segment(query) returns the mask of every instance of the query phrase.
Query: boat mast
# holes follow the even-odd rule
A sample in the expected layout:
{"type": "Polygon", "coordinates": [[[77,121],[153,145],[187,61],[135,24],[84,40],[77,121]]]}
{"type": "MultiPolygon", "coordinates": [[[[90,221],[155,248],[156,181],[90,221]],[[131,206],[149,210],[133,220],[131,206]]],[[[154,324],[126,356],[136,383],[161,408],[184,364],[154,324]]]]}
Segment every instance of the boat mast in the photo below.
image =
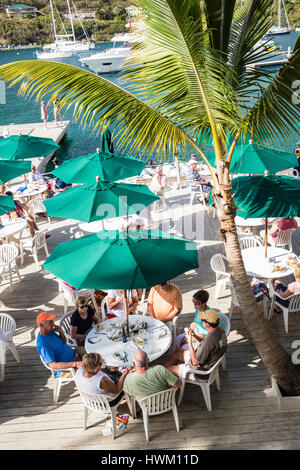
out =
{"type": "Polygon", "coordinates": [[[72,15],[70,7],[70,3],[69,0],[67,0],[68,9],[70,18],[71,27],[72,31],[73,39],[74,43],[76,41],[75,36],[74,28],[73,23],[72,15]]]}
{"type": "Polygon", "coordinates": [[[53,7],[52,0],[50,0],[50,4],[51,12],[53,27],[54,33],[54,37],[55,41],[57,40],[57,36],[56,31],[55,21],[53,7]]]}
{"type": "Polygon", "coordinates": [[[281,0],[278,0],[278,26],[281,27],[281,0]]]}
{"type": "Polygon", "coordinates": [[[290,25],[286,9],[286,6],[284,0],[283,1],[283,5],[284,13],[286,21],[286,26],[287,24],[288,29],[290,29],[290,25]]]}

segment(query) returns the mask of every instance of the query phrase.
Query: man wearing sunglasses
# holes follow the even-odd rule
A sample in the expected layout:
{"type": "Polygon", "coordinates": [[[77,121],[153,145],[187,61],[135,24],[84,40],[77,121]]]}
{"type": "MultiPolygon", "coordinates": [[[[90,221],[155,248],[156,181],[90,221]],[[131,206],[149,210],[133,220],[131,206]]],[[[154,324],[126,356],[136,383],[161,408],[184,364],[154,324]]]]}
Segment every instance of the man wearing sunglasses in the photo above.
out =
{"type": "Polygon", "coordinates": [[[62,369],[73,368],[77,368],[81,367],[81,359],[85,352],[84,347],[79,347],[74,350],[66,343],[66,338],[61,327],[54,323],[55,315],[48,314],[47,312],[41,312],[37,317],[36,321],[40,328],[37,338],[37,350],[46,365],[52,369],[53,369],[55,377],[64,375],[66,377],[72,374],[70,371],[65,371],[62,369]]]}

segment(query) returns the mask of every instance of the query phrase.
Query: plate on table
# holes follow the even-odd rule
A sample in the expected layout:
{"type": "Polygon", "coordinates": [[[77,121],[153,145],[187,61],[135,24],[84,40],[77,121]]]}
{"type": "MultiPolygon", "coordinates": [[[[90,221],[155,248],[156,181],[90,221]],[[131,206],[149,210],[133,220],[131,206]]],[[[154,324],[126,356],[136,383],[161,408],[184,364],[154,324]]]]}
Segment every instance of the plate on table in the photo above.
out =
{"type": "Polygon", "coordinates": [[[98,337],[98,336],[93,336],[89,338],[88,337],[88,342],[92,344],[95,344],[101,341],[103,339],[98,337]]]}
{"type": "Polygon", "coordinates": [[[275,264],[274,266],[273,264],[272,271],[273,272],[286,272],[288,268],[285,266],[277,264],[275,264]]]}

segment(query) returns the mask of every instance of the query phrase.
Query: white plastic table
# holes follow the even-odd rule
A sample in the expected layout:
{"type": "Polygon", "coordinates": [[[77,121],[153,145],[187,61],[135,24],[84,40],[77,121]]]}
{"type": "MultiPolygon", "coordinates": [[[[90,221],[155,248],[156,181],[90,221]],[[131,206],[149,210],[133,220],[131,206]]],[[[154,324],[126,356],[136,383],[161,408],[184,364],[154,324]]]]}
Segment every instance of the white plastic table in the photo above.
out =
{"type": "Polygon", "coordinates": [[[91,233],[95,233],[104,230],[119,230],[123,229],[126,230],[126,228],[130,226],[131,220],[131,216],[128,216],[128,222],[126,217],[121,217],[109,219],[105,219],[88,223],[81,223],[77,226],[83,231],[89,232],[91,233]]]}
{"type": "Polygon", "coordinates": [[[172,335],[169,329],[165,324],[158,320],[149,316],[133,315],[129,315],[129,325],[138,321],[145,321],[148,325],[147,329],[139,331],[128,338],[125,344],[122,340],[114,341],[107,338],[106,328],[113,329],[115,324],[119,324],[126,319],[120,316],[106,320],[101,323],[103,329],[98,330],[97,324],[88,334],[85,341],[85,348],[88,353],[93,352],[98,352],[105,360],[108,366],[117,367],[133,366],[133,356],[136,350],[140,348],[147,352],[150,362],[155,360],[164,354],[169,348],[172,342],[172,335]],[[116,353],[121,353],[125,352],[127,356],[124,361],[115,357],[116,353]],[[161,327],[166,334],[157,340],[156,333],[161,327]],[[142,344],[137,345],[133,338],[143,340],[142,344]]]}
{"type": "Polygon", "coordinates": [[[7,238],[15,234],[20,232],[26,228],[27,226],[27,222],[24,218],[20,220],[15,222],[10,222],[4,225],[0,230],[0,238],[7,238]]]}
{"type": "Polygon", "coordinates": [[[257,278],[266,279],[264,280],[279,278],[294,274],[294,267],[288,266],[289,257],[295,257],[295,254],[284,249],[270,246],[267,249],[267,257],[264,256],[265,252],[265,246],[258,246],[260,247],[248,248],[241,251],[247,275],[257,278]],[[272,270],[275,265],[285,266],[288,269],[285,271],[277,271],[273,272],[272,270]],[[277,257],[274,262],[269,261],[272,257],[277,257]]]}
{"type": "Polygon", "coordinates": [[[14,199],[18,199],[34,197],[35,196],[41,194],[47,190],[47,185],[40,185],[42,186],[37,186],[28,188],[21,193],[17,195],[14,195],[14,199]]]}

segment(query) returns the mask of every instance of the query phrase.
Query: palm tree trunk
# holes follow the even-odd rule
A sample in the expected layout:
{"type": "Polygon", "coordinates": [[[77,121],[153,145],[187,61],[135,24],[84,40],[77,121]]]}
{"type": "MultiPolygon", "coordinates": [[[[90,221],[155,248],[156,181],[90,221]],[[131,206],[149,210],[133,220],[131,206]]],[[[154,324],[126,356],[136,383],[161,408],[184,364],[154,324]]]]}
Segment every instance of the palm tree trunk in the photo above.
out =
{"type": "Polygon", "coordinates": [[[288,395],[300,395],[300,366],[292,363],[291,357],[278,341],[273,336],[268,323],[260,312],[244,267],[234,219],[236,214],[236,208],[233,197],[229,176],[228,163],[225,161],[218,161],[217,166],[217,173],[218,181],[220,186],[214,190],[213,195],[216,207],[217,214],[221,225],[220,230],[225,246],[225,250],[236,295],[243,313],[243,318],[254,345],[266,368],[280,386],[285,390],[288,395]]]}

